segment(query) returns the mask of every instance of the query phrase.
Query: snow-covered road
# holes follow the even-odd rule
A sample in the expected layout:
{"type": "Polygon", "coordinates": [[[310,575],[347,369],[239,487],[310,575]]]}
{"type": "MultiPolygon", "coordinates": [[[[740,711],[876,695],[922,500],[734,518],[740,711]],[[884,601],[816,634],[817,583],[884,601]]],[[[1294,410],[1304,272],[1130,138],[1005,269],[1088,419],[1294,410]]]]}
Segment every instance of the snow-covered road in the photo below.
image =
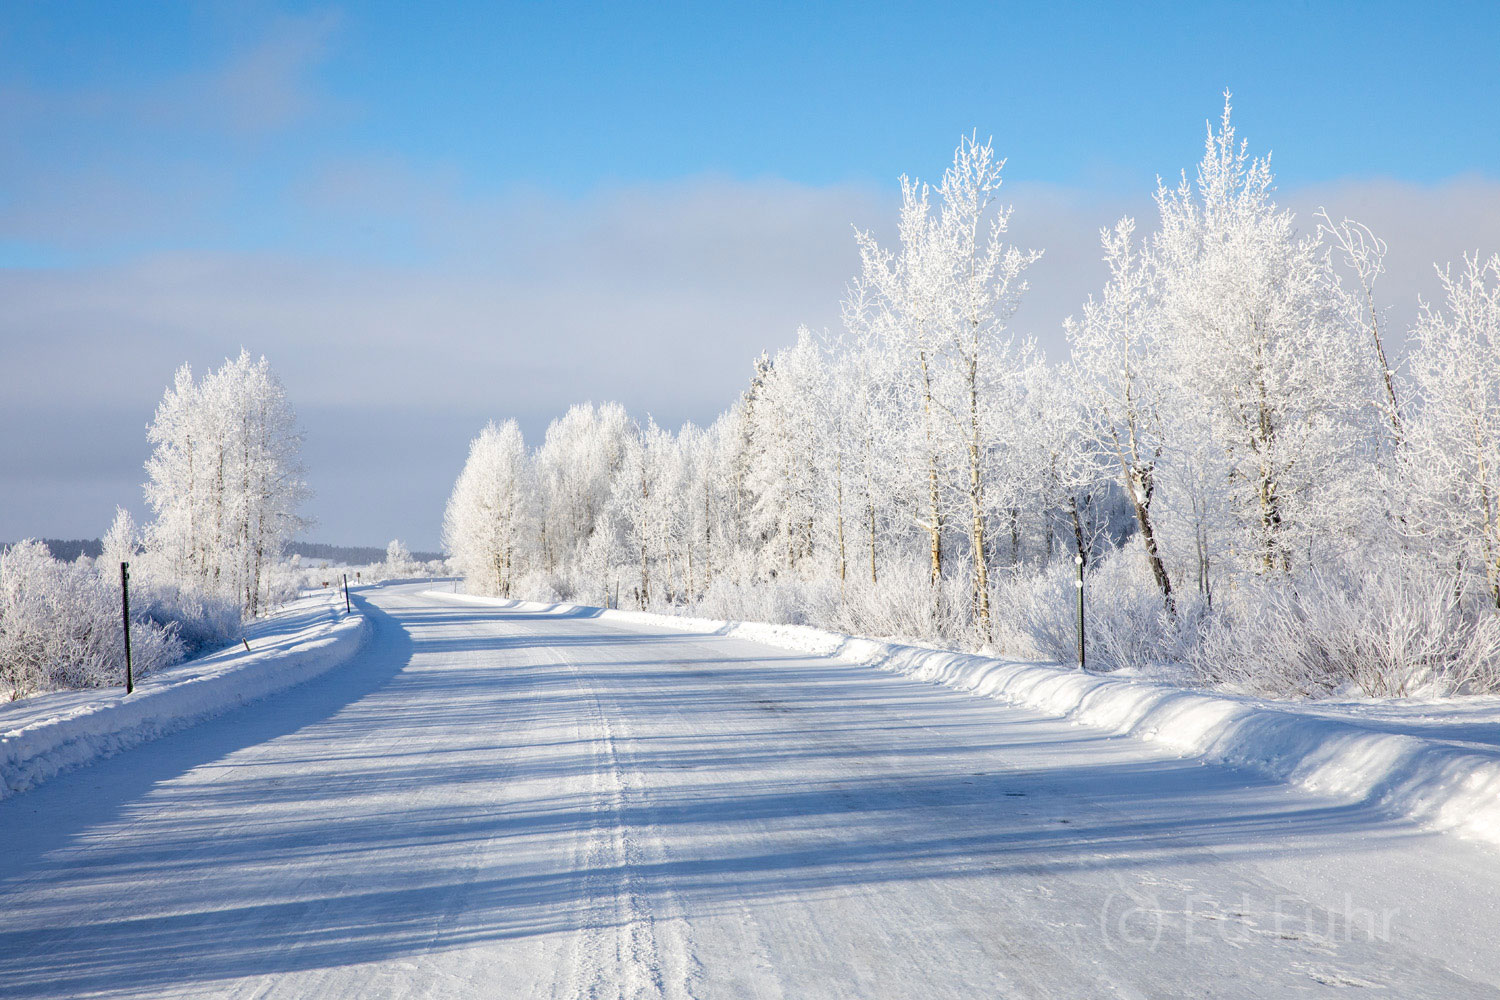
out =
{"type": "Polygon", "coordinates": [[[728,638],[448,602],[410,584],[365,592],[376,634],[356,661],[289,692],[64,776],[0,803],[0,996],[473,997],[1289,997],[1376,986],[1399,998],[1500,996],[1500,856],[1489,849],[1422,832],[1356,807],[889,673],[728,638]]]}

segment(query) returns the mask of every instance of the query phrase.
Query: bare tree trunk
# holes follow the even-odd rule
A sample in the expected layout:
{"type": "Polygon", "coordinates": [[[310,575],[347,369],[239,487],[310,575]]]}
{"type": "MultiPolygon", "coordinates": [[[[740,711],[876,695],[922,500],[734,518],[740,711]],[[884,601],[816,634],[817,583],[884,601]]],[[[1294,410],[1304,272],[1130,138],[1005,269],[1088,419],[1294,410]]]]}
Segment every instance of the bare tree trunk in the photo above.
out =
{"type": "Polygon", "coordinates": [[[1075,541],[1075,552],[1086,565],[1088,560],[1088,554],[1086,548],[1079,510],[1076,497],[1069,497],[1069,509],[1075,541]]]}
{"type": "Polygon", "coordinates": [[[1373,288],[1365,283],[1366,303],[1370,316],[1370,328],[1377,359],[1380,367],[1389,408],[1388,416],[1392,425],[1395,442],[1399,446],[1403,439],[1403,432],[1398,401],[1394,386],[1394,375],[1388,364],[1379,328],[1378,315],[1373,297],[1373,288]]]}
{"type": "MultiPolygon", "coordinates": [[[[214,499],[215,534],[212,545],[223,546],[225,541],[224,530],[224,451],[221,443],[217,451],[216,489],[214,499]]],[[[220,581],[222,566],[222,559],[214,559],[212,569],[213,588],[217,591],[220,581]]]]}
{"type": "Polygon", "coordinates": [[[712,584],[712,527],[710,494],[705,478],[704,501],[704,531],[705,555],[704,586],[705,593],[712,584]]]}
{"type": "Polygon", "coordinates": [[[973,582],[975,607],[981,631],[987,642],[992,636],[992,628],[983,513],[982,446],[979,413],[978,386],[978,349],[977,333],[968,372],[970,440],[968,449],[969,467],[969,496],[971,511],[970,539],[973,562],[973,582]]]}
{"type": "Polygon", "coordinates": [[[843,462],[842,449],[840,450],[836,462],[836,520],[838,563],[841,597],[845,590],[847,574],[847,566],[844,517],[843,462]]]}
{"type": "Polygon", "coordinates": [[[640,555],[641,563],[641,606],[643,610],[649,602],[649,580],[647,542],[648,531],[644,522],[648,513],[649,491],[645,464],[646,458],[643,453],[642,458],[641,478],[642,520],[639,529],[641,551],[640,555]]]}
{"type": "Polygon", "coordinates": [[[871,470],[873,460],[867,409],[864,442],[864,478],[868,535],[868,548],[870,581],[872,585],[877,584],[877,552],[876,521],[871,470]]]}
{"type": "Polygon", "coordinates": [[[1017,506],[1008,509],[1010,528],[1010,562],[1012,567],[1019,565],[1019,554],[1020,532],[1019,524],[1020,510],[1017,506]]]}
{"type": "Polygon", "coordinates": [[[1195,542],[1197,558],[1197,579],[1198,591],[1204,598],[1208,609],[1212,610],[1211,567],[1206,529],[1200,518],[1195,525],[1195,542]]]}
{"type": "Polygon", "coordinates": [[[649,578],[647,548],[643,537],[641,548],[641,606],[643,610],[649,604],[649,578]]]}
{"type": "Polygon", "coordinates": [[[1256,378],[1257,403],[1256,425],[1250,436],[1251,449],[1259,458],[1258,466],[1257,497],[1260,505],[1263,536],[1262,562],[1267,573],[1275,569],[1278,558],[1283,572],[1290,572],[1290,556],[1281,543],[1280,534],[1282,519],[1272,456],[1272,450],[1277,432],[1264,376],[1256,378]]]}
{"type": "Polygon", "coordinates": [[[928,469],[928,521],[924,526],[930,535],[930,581],[935,585],[941,581],[942,563],[941,540],[942,528],[936,448],[933,441],[931,372],[927,355],[924,351],[919,353],[923,390],[923,417],[928,469]]]}
{"type": "Polygon", "coordinates": [[[1132,417],[1130,450],[1131,454],[1128,458],[1117,435],[1115,438],[1115,452],[1121,468],[1121,478],[1136,517],[1153,577],[1162,595],[1169,617],[1177,617],[1170,579],[1160,555],[1149,507],[1154,494],[1154,472],[1151,466],[1139,462],[1134,453],[1136,447],[1134,426],[1132,417]]]}
{"type": "Polygon", "coordinates": [[[1500,545],[1495,544],[1500,537],[1500,511],[1492,502],[1482,429],[1477,419],[1472,421],[1476,446],[1477,473],[1482,509],[1480,539],[1481,555],[1483,560],[1487,592],[1492,604],[1500,609],[1500,545]]]}

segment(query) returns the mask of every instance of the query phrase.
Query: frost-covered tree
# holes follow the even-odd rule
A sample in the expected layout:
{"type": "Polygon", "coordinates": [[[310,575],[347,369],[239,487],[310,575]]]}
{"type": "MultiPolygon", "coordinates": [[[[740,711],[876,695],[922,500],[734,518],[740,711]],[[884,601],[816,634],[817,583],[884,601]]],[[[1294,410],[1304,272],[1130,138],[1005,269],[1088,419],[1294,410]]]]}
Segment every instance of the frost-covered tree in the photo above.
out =
{"type": "Polygon", "coordinates": [[[910,413],[901,389],[905,381],[906,359],[886,331],[892,317],[871,301],[869,288],[857,277],[844,303],[844,324],[850,336],[833,359],[836,399],[850,463],[848,481],[858,495],[858,516],[861,556],[859,560],[872,587],[878,584],[883,568],[902,558],[902,544],[911,525],[920,524],[919,497],[925,490],[918,467],[911,465],[910,413]]]}
{"type": "Polygon", "coordinates": [[[542,494],[540,550],[549,573],[579,557],[602,519],[611,494],[613,480],[620,467],[631,421],[617,402],[596,406],[589,403],[572,406],[565,415],[550,424],[535,457],[538,486],[542,494]]]}
{"type": "Polygon", "coordinates": [[[951,441],[957,474],[955,480],[968,533],[973,598],[981,634],[988,637],[991,625],[986,524],[990,506],[985,493],[993,488],[992,455],[1020,443],[1011,433],[1018,386],[1033,351],[1030,343],[1017,344],[1006,328],[1027,287],[1025,272],[1042,254],[1005,243],[1011,211],[995,206],[1004,161],[996,157],[990,143],[978,144],[972,137],[962,141],[939,189],[938,271],[944,312],[939,341],[943,386],[937,397],[946,422],[944,437],[951,441]]]}
{"type": "Polygon", "coordinates": [[[797,343],[763,362],[756,404],[748,413],[749,444],[754,456],[747,484],[752,497],[751,535],[759,540],[767,575],[814,573],[822,466],[827,439],[828,417],[823,354],[805,327],[798,332],[797,343]]]}
{"type": "Polygon", "coordinates": [[[941,242],[928,185],[904,176],[901,180],[902,201],[898,225],[898,250],[883,249],[868,230],[857,233],[861,262],[859,286],[875,313],[869,320],[882,340],[901,358],[888,402],[901,406],[903,417],[893,425],[902,435],[890,444],[902,448],[900,467],[910,471],[898,488],[905,495],[903,506],[928,539],[929,582],[935,583],[942,578],[945,511],[942,497],[947,466],[943,458],[936,398],[937,361],[944,310],[941,242]]]}
{"type": "Polygon", "coordinates": [[[1084,411],[1081,428],[1117,466],[1120,485],[1131,506],[1143,544],[1142,549],[1169,614],[1175,611],[1171,579],[1163,559],[1153,508],[1158,482],[1157,471],[1166,446],[1164,413],[1168,406],[1168,384],[1151,283],[1150,263],[1134,245],[1134,219],[1122,218],[1113,229],[1100,231],[1109,278],[1099,299],[1089,297],[1079,319],[1070,318],[1065,325],[1084,411]]]}
{"type": "Polygon", "coordinates": [[[1227,100],[1218,130],[1210,128],[1196,180],[1156,193],[1162,223],[1152,242],[1160,300],[1161,331],[1174,380],[1173,399],[1191,410],[1183,422],[1200,424],[1225,453],[1232,506],[1231,545],[1244,569],[1284,572],[1318,548],[1346,549],[1366,514],[1357,491],[1367,483],[1372,369],[1347,325],[1347,314],[1329,276],[1327,258],[1316,238],[1298,234],[1291,213],[1274,205],[1269,160],[1251,158],[1235,136],[1227,100]]]}
{"type": "Polygon", "coordinates": [[[703,526],[705,549],[704,586],[706,590],[723,571],[733,563],[742,549],[745,530],[740,518],[743,511],[740,479],[738,475],[740,451],[744,439],[742,406],[736,404],[723,413],[706,429],[699,466],[698,496],[693,497],[694,506],[701,504],[704,514],[703,526]]]}
{"type": "Polygon", "coordinates": [[[1456,274],[1450,267],[1439,271],[1445,297],[1442,306],[1424,305],[1415,329],[1417,346],[1411,360],[1412,381],[1423,402],[1402,452],[1403,483],[1409,500],[1402,509],[1408,532],[1425,545],[1438,564],[1457,567],[1482,579],[1491,603],[1500,608],[1500,256],[1482,260],[1478,255],[1468,256],[1456,274]]]}
{"type": "Polygon", "coordinates": [[[996,204],[1004,161],[995,156],[992,145],[969,137],[962,140],[934,198],[929,187],[903,177],[898,250],[883,250],[867,232],[860,235],[862,271],[846,313],[861,327],[871,328],[905,360],[905,377],[897,383],[894,398],[904,398],[912,418],[897,425],[911,429],[910,452],[925,472],[925,504],[917,504],[917,521],[928,534],[930,581],[943,578],[944,524],[963,524],[970,560],[971,596],[982,632],[989,632],[990,610],[987,491],[993,489],[992,460],[997,450],[1017,444],[998,439],[1008,433],[1010,396],[1030,349],[1014,343],[1006,327],[1026,287],[1025,272],[1041,254],[1023,251],[1005,242],[1011,211],[996,204]]]}
{"type": "Polygon", "coordinates": [[[530,551],[536,496],[532,464],[518,425],[512,420],[497,425],[491,421],[471,443],[469,454],[448,502],[443,521],[443,545],[454,565],[465,578],[467,586],[476,593],[508,597],[530,551]]]}
{"type": "Polygon", "coordinates": [[[1403,405],[1398,394],[1397,373],[1387,354],[1382,311],[1377,302],[1375,289],[1378,278],[1384,273],[1388,246],[1366,226],[1347,217],[1335,224],[1325,209],[1320,209],[1316,217],[1320,219],[1319,234],[1327,244],[1330,261],[1339,260],[1353,277],[1358,289],[1346,291],[1340,287],[1354,324],[1365,325],[1369,334],[1369,345],[1384,393],[1376,404],[1382,412],[1393,443],[1399,445],[1403,436],[1403,405]]]}
{"type": "Polygon", "coordinates": [[[115,517],[103,538],[99,563],[102,570],[106,571],[111,567],[118,567],[120,563],[133,560],[140,546],[139,533],[131,514],[124,507],[117,507],[115,517]]]}
{"type": "Polygon", "coordinates": [[[401,539],[391,539],[386,548],[384,571],[387,576],[392,577],[407,575],[415,571],[415,564],[407,545],[401,539]]]}
{"type": "Polygon", "coordinates": [[[146,530],[147,543],[179,585],[236,600],[246,616],[259,615],[270,593],[269,568],[279,560],[285,544],[305,523],[298,511],[309,494],[300,460],[301,434],[283,387],[264,357],[255,360],[246,350],[197,382],[187,365],[178,370],[147,432],[155,450],[147,463],[146,499],[155,517],[146,530]]]}

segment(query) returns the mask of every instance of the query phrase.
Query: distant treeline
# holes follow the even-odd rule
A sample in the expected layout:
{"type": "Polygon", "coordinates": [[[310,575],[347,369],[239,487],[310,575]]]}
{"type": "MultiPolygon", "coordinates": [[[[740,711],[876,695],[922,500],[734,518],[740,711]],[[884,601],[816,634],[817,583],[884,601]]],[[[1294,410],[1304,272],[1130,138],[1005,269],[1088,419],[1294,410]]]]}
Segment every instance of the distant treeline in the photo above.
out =
{"type": "MultiPolygon", "coordinates": [[[[303,560],[316,560],[351,565],[384,562],[386,558],[385,547],[343,546],[305,542],[291,542],[285,546],[286,555],[300,555],[303,560]]],[[[84,555],[97,559],[102,554],[103,548],[101,539],[48,539],[40,539],[54,559],[71,562],[84,555]]],[[[412,552],[412,557],[420,561],[441,560],[443,555],[433,552],[412,552]]],[[[0,544],[0,552],[8,549],[12,543],[0,544]]]]}
{"type": "MultiPolygon", "coordinates": [[[[53,557],[61,561],[72,562],[84,555],[97,559],[102,553],[103,548],[101,539],[48,539],[40,539],[53,557]]],[[[10,545],[0,546],[0,548],[9,549],[10,545]]]]}
{"type": "MultiPolygon", "coordinates": [[[[324,560],[335,563],[352,565],[385,562],[387,554],[386,547],[343,546],[305,542],[293,542],[287,544],[285,551],[287,555],[300,555],[303,560],[324,560]]],[[[414,551],[410,554],[415,560],[424,561],[442,560],[442,553],[414,551]]]]}

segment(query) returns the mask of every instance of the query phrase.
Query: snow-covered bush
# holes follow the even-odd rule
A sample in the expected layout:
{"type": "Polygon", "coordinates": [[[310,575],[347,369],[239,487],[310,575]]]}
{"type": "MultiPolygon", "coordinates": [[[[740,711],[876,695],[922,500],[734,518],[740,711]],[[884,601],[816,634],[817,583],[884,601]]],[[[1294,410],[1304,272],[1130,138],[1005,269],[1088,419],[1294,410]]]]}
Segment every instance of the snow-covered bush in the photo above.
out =
{"type": "Polygon", "coordinates": [[[1076,659],[1076,591],[1073,584],[1074,566],[1059,562],[1047,567],[1018,567],[995,576],[993,603],[997,610],[997,647],[1008,655],[1068,662],[1076,659]]]}
{"type": "MultiPolygon", "coordinates": [[[[809,614],[809,597],[807,585],[795,580],[762,582],[726,574],[715,579],[701,599],[691,605],[691,613],[710,618],[768,622],[778,624],[812,624],[809,614]]],[[[672,610],[658,605],[659,610],[672,610]]]]}
{"type": "Polygon", "coordinates": [[[925,566],[915,560],[889,569],[876,583],[858,579],[848,582],[841,592],[835,581],[822,588],[824,599],[815,609],[818,624],[843,632],[934,643],[949,646],[978,646],[984,642],[967,580],[948,576],[933,584],[925,566]]]}
{"type": "Polygon", "coordinates": [[[574,589],[565,577],[535,569],[520,576],[514,582],[512,596],[528,600],[551,603],[574,601],[574,589]]]}
{"type": "MultiPolygon", "coordinates": [[[[68,564],[52,558],[43,543],[25,540],[0,554],[0,681],[11,699],[46,690],[123,684],[124,668],[123,635],[118,570],[84,561],[68,564]]],[[[181,659],[185,647],[176,622],[160,622],[132,606],[132,657],[134,670],[140,676],[181,659]]]]}
{"type": "Polygon", "coordinates": [[[1275,577],[1240,587],[1207,618],[1200,643],[1190,651],[1191,663],[1203,681],[1267,695],[1317,697],[1343,692],[1373,697],[1493,692],[1500,689],[1500,615],[1481,597],[1464,594],[1459,578],[1388,561],[1355,573],[1346,569],[1312,572],[1297,580],[1275,577]]]}
{"type": "Polygon", "coordinates": [[[1085,618],[1090,669],[1105,670],[1127,669],[1147,673],[1182,662],[1197,638],[1206,607],[1201,596],[1191,591],[1178,592],[1171,614],[1165,609],[1140,537],[1135,535],[1122,547],[1112,550],[1090,566],[1086,578],[1085,618]]]}
{"type": "MultiPolygon", "coordinates": [[[[132,615],[172,630],[182,645],[182,655],[188,657],[238,641],[242,631],[241,611],[237,602],[162,582],[148,570],[137,570],[133,563],[131,599],[132,615]]],[[[281,600],[288,600],[297,594],[272,591],[281,600]]],[[[135,639],[132,631],[133,653],[135,639]]]]}
{"type": "MultiPolygon", "coordinates": [[[[1184,635],[1192,634],[1191,622],[1196,620],[1195,604],[1178,602],[1176,618],[1166,611],[1138,536],[1122,547],[1109,551],[1090,565],[1086,575],[1085,632],[1089,669],[1103,671],[1127,668],[1145,672],[1178,661],[1183,654],[1184,635]]],[[[1004,653],[1072,664],[1077,659],[1077,570],[1071,560],[1057,560],[1047,565],[1021,568],[998,576],[994,602],[999,611],[997,643],[1004,653]]]]}

